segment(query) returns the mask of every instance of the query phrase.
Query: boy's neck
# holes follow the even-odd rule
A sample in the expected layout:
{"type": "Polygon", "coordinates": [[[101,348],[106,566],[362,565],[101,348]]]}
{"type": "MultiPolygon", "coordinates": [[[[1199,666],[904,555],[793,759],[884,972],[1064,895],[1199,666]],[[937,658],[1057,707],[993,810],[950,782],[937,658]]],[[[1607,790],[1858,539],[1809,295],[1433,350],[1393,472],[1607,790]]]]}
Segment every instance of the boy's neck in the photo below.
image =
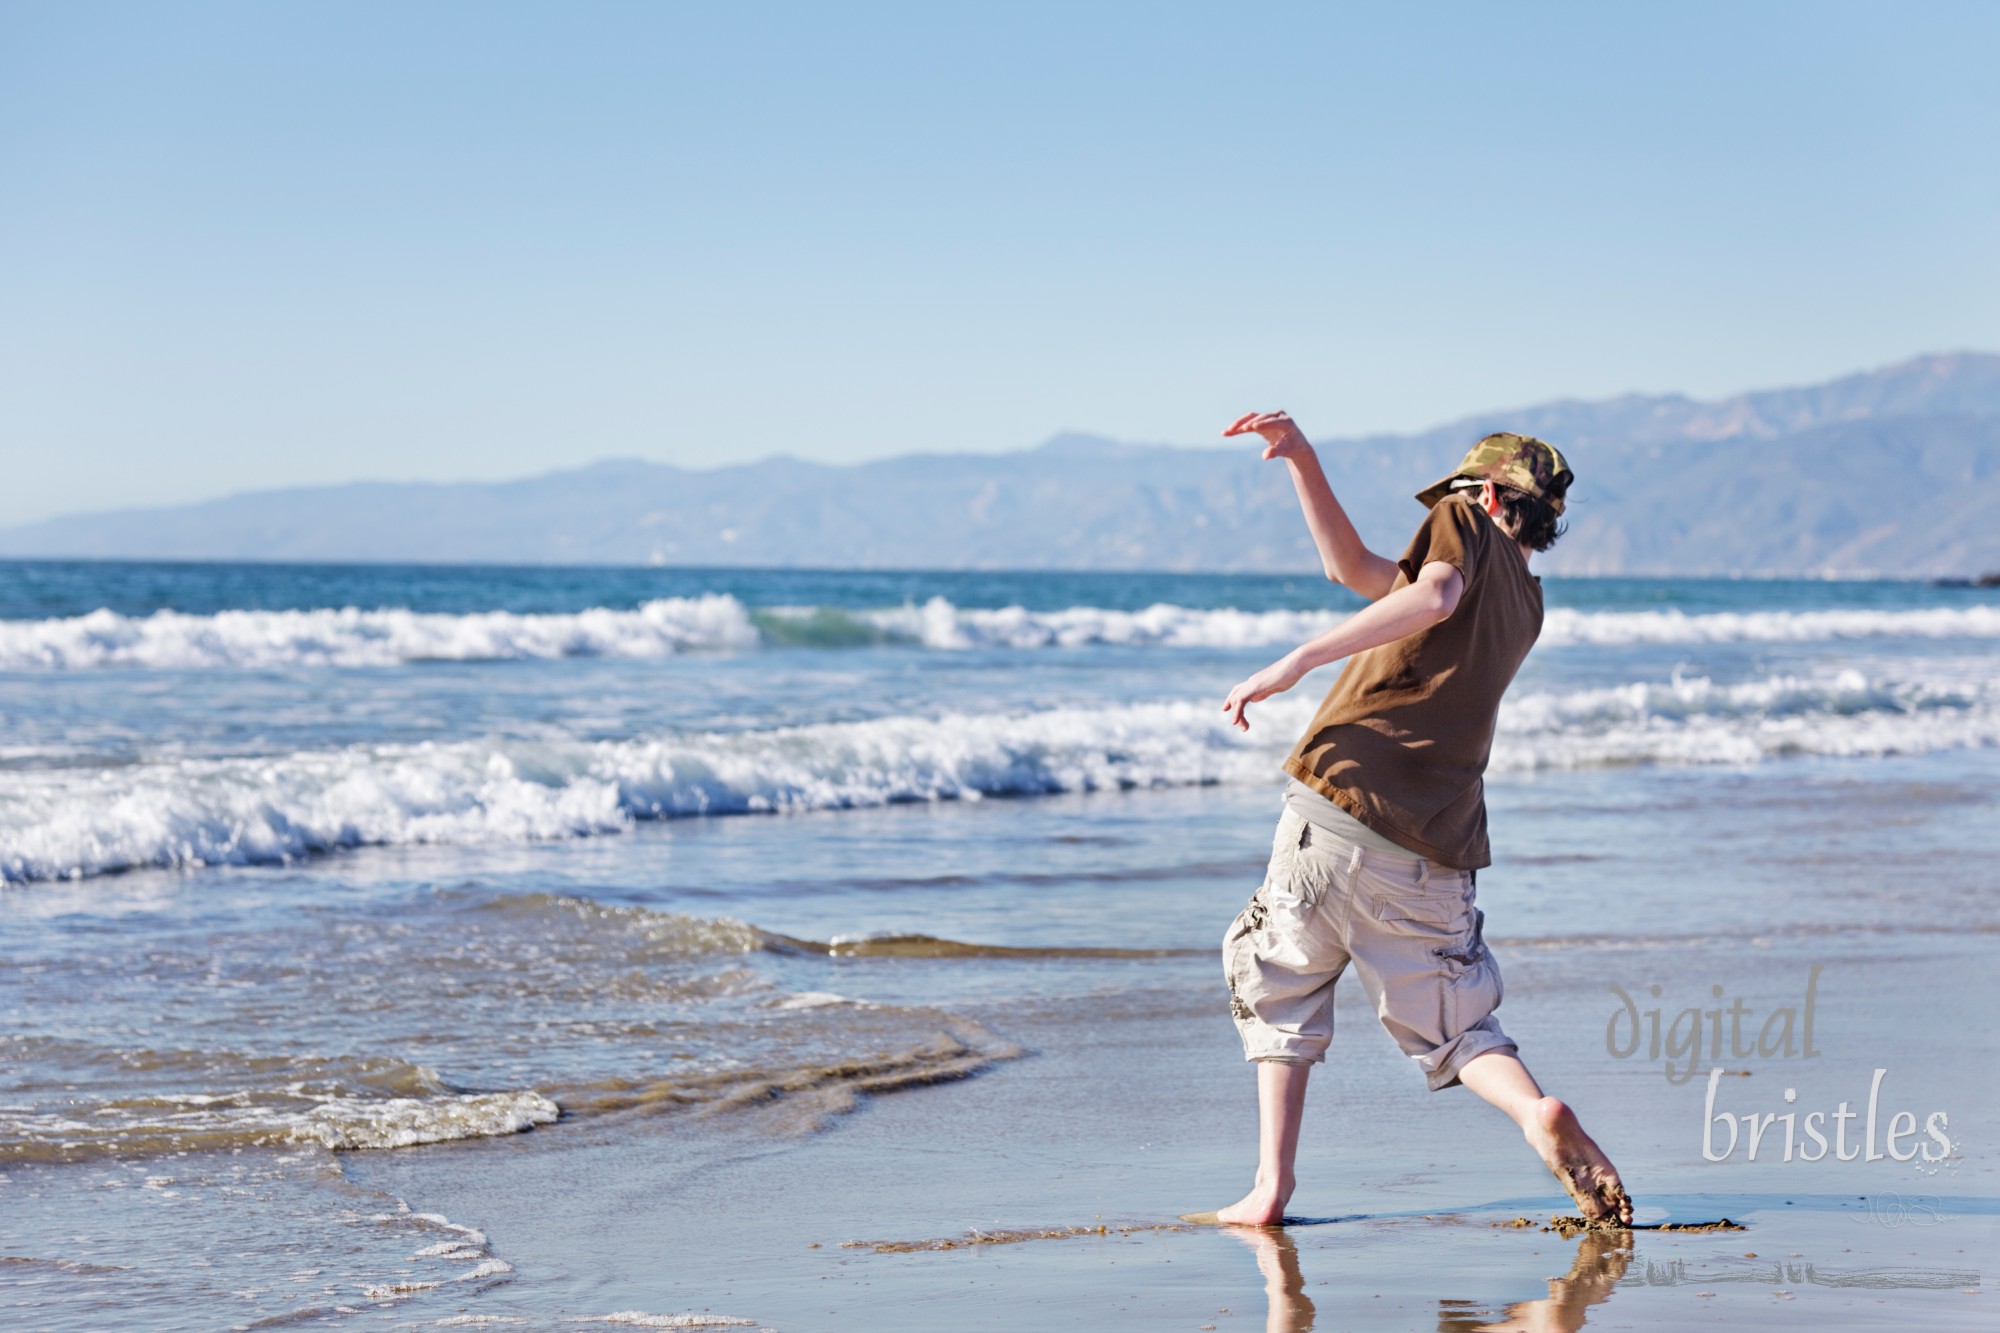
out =
{"type": "Polygon", "coordinates": [[[1536,551],[1533,547],[1514,539],[1514,535],[1501,520],[1500,515],[1480,504],[1475,500],[1474,507],[1487,516],[1501,532],[1505,536],[1510,539],[1522,555],[1524,562],[1531,562],[1536,551]]]}

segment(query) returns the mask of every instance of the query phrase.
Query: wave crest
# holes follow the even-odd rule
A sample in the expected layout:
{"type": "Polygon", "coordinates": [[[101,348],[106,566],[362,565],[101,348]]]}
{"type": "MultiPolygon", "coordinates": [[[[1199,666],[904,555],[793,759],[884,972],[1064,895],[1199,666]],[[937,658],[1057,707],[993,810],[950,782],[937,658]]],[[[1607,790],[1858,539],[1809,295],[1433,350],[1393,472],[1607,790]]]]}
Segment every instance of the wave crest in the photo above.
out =
{"type": "MultiPolygon", "coordinates": [[[[693,733],[618,741],[496,742],[359,747],[278,757],[162,761],[100,769],[23,767],[0,775],[0,878],[14,881],[77,877],[136,867],[267,863],[345,847],[428,843],[477,844],[565,838],[617,832],[640,820],[696,815],[840,809],[908,802],[1277,780],[1277,761],[1312,713],[1311,699],[1288,697],[1258,706],[1249,737],[1229,729],[1212,703],[1181,702],[999,714],[950,713],[733,733],[693,733]]],[[[1494,773],[1635,763],[1740,764],[1793,755],[1874,756],[2000,745],[2000,685],[1990,680],[1907,680],[1843,672],[1823,678],[1780,676],[1730,685],[1698,677],[1518,696],[1502,707],[1492,762],[1494,773]]]]}
{"type": "Polygon", "coordinates": [[[694,649],[744,649],[757,647],[761,640],[743,605],[733,596],[711,594],[697,597],[657,599],[631,611],[596,608],[569,614],[523,614],[501,611],[455,614],[389,609],[230,611],[198,616],[167,610],[139,618],[104,610],[66,619],[0,622],[0,670],[71,670],[110,667],[251,669],[293,666],[382,667],[422,661],[464,661],[580,657],[656,658],[694,649]]]}
{"type": "MultiPolygon", "coordinates": [[[[1106,709],[1056,709],[1022,715],[945,714],[734,733],[700,733],[625,741],[491,742],[356,747],[275,757],[162,761],[111,769],[20,769],[0,775],[0,879],[75,877],[137,867],[270,863],[351,846],[540,841],[615,832],[637,819],[878,806],[891,803],[1246,780],[1268,773],[1269,753],[1237,739],[1214,706],[1177,703],[1106,709]]],[[[1306,701],[1289,701],[1272,715],[1303,724],[1306,701]]]]}
{"type": "MultiPolygon", "coordinates": [[[[416,662],[554,659],[584,657],[655,659],[692,651],[741,651],[766,648],[836,649],[897,642],[941,651],[1104,648],[1229,649],[1297,644],[1325,630],[1340,618],[1339,610],[1247,610],[1156,605],[1135,611],[1090,607],[1049,610],[962,608],[941,597],[893,608],[794,607],[751,610],[731,595],[652,600],[635,609],[594,608],[574,613],[423,613],[401,610],[232,611],[195,616],[167,610],[136,618],[105,610],[67,619],[0,622],[0,671],[57,671],[105,668],[252,669],[298,666],[384,667],[416,662]]],[[[1688,613],[1677,610],[1593,611],[1557,608],[1548,613],[1541,641],[1543,647],[1885,639],[2000,638],[2000,606],[1950,608],[1688,613]]]]}
{"type": "Polygon", "coordinates": [[[1540,642],[1548,646],[1775,642],[1807,642],[1898,638],[1924,640],[2000,638],[2000,606],[1982,605],[1953,608],[1936,607],[1901,610],[1857,609],[1689,613],[1674,609],[1638,611],[1582,611],[1561,607],[1548,612],[1540,642]]]}
{"type": "Polygon", "coordinates": [[[1869,758],[2000,745],[2000,687],[1993,682],[1872,678],[1855,669],[1820,678],[1784,675],[1725,685],[1699,675],[1588,690],[1531,694],[1503,704],[1491,768],[1496,773],[1638,764],[1741,765],[1794,756],[1869,758]]]}

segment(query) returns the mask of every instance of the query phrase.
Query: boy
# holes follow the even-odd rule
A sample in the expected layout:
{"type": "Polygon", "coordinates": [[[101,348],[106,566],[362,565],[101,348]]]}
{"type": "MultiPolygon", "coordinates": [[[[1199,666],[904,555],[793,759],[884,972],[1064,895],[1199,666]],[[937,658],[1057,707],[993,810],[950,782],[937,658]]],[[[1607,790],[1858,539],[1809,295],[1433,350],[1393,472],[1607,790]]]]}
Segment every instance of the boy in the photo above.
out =
{"type": "Polygon", "coordinates": [[[1540,440],[1503,433],[1482,438],[1453,474],[1417,495],[1431,511],[1399,562],[1365,548],[1327,483],[1313,448],[1287,414],[1251,413],[1230,424],[1225,436],[1254,433],[1265,439],[1264,459],[1285,459],[1328,578],[1361,593],[1372,604],[1233,688],[1223,709],[1245,731],[1247,706],[1288,689],[1318,665],[1351,659],[1284,765],[1291,777],[1265,882],[1224,938],[1224,965],[1246,1058],[1259,1064],[1260,1150],[1255,1186],[1243,1199],[1215,1214],[1223,1223],[1277,1225],[1294,1187],[1294,1164],[1308,1074],[1331,1042],[1334,984],[1351,961],[1386,1030],[1424,1070],[1432,1091],[1462,1083],[1512,1117],[1588,1220],[1629,1226],[1633,1209],[1613,1166],[1562,1102],[1543,1093],[1494,1017],[1502,989],[1474,901],[1474,871],[1489,863],[1482,781],[1501,697],[1540,632],[1543,600],[1528,559],[1554,542],[1571,473],[1560,453],[1540,440]]]}

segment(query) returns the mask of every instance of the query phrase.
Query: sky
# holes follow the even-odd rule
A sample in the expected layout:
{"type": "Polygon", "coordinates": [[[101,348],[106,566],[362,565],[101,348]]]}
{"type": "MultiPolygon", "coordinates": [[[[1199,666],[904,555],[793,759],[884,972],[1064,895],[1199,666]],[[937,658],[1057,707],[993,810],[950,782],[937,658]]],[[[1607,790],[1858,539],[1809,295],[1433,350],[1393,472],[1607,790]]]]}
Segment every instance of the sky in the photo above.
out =
{"type": "Polygon", "coordinates": [[[1482,409],[1637,391],[1710,396],[1828,379],[1927,352],[2000,349],[2000,5],[1981,3],[1366,4],[874,3],[103,3],[0,3],[0,522],[353,479],[496,480],[624,456],[705,467],[787,453],[836,463],[908,452],[1017,450],[1069,429],[1137,441],[1206,442],[1240,411],[1286,407],[1317,437],[1419,429],[1482,409]]]}

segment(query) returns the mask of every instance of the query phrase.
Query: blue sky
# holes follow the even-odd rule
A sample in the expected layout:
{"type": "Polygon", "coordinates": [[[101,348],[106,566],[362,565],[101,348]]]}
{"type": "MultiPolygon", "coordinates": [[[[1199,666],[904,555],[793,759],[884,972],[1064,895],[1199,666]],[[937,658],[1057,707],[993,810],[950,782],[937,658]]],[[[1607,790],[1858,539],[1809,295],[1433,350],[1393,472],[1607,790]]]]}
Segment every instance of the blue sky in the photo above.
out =
{"type": "Polygon", "coordinates": [[[1709,395],[1821,379],[1928,351],[2000,347],[2000,6],[1982,3],[1245,5],[1112,4],[109,4],[0,2],[0,451],[0,521],[350,478],[505,478],[619,455],[706,466],[783,452],[836,461],[918,450],[1012,450],[1070,428],[1138,440],[1201,442],[1242,409],[1290,407],[1316,436],[1423,427],[1479,408],[1641,390],[1709,395]]]}

